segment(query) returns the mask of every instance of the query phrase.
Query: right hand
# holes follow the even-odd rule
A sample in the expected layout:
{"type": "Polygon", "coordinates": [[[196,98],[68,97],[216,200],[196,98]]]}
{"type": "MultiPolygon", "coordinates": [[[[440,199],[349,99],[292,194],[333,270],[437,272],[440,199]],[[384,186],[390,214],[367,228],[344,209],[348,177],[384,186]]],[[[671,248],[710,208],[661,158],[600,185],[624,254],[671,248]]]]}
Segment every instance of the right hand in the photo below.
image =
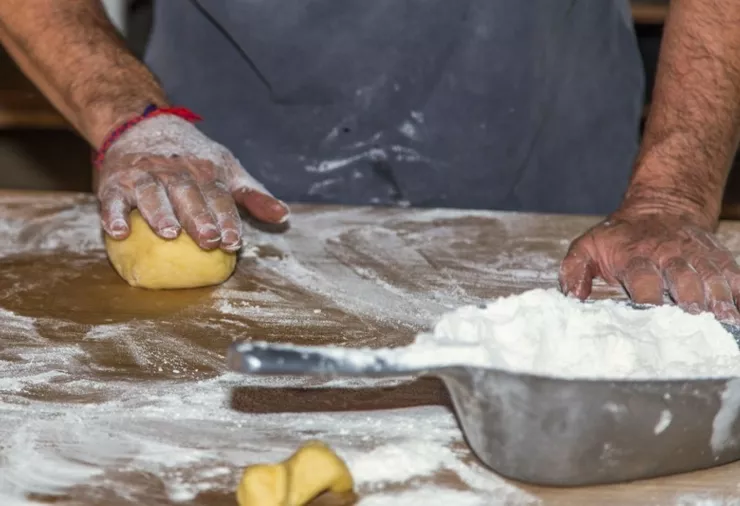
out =
{"type": "Polygon", "coordinates": [[[563,292],[584,300],[591,294],[593,278],[600,277],[611,285],[622,286],[633,301],[640,304],[662,305],[665,292],[684,311],[691,313],[710,311],[721,321],[740,325],[740,312],[737,305],[740,294],[740,268],[731,252],[723,246],[713,232],[713,224],[694,214],[660,209],[657,204],[644,210],[624,206],[606,220],[587,231],[573,242],[561,265],[560,282],[563,292]]]}
{"type": "Polygon", "coordinates": [[[219,249],[234,251],[241,247],[242,227],[237,205],[244,207],[258,220],[269,223],[283,223],[289,218],[289,209],[285,204],[272,196],[260,183],[250,176],[227,148],[211,140],[189,122],[176,116],[164,115],[147,119],[134,126],[113,143],[99,168],[97,194],[100,201],[103,229],[114,239],[125,239],[130,233],[129,213],[136,207],[156,234],[165,239],[175,239],[184,229],[202,249],[219,249]]]}

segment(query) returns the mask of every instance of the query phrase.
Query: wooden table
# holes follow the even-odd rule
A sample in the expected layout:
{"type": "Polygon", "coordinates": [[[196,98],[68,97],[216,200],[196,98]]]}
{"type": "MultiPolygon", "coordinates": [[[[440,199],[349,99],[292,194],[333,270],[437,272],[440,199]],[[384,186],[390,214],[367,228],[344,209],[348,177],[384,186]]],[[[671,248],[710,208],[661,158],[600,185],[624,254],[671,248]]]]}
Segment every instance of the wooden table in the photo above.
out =
{"type": "MultiPolygon", "coordinates": [[[[364,504],[428,504],[665,505],[716,504],[698,500],[740,497],[740,465],[628,485],[566,490],[545,489],[506,482],[478,466],[463,443],[442,385],[430,380],[396,384],[362,382],[334,384],[295,380],[276,381],[248,379],[224,372],[223,353],[233,338],[248,337],[315,344],[334,343],[351,346],[392,346],[407,343],[448,307],[533,288],[554,286],[558,264],[571,238],[595,221],[591,218],[472,212],[297,207],[289,231],[248,231],[250,243],[234,277],[219,288],[162,293],[129,289],[109,267],[101,244],[94,200],[86,195],[14,193],[0,194],[0,505],[28,504],[17,496],[22,493],[61,504],[233,506],[233,491],[241,469],[248,463],[281,460],[307,438],[320,438],[335,447],[355,468],[364,504]],[[392,467],[411,461],[417,473],[392,467]],[[363,454],[375,450],[374,460],[363,454]]],[[[720,235],[736,251],[740,251],[740,224],[724,224],[720,235]]]]}
{"type": "Polygon", "coordinates": [[[636,24],[654,24],[659,25],[664,23],[669,9],[669,0],[631,0],[631,11],[633,19],[636,24]]]}

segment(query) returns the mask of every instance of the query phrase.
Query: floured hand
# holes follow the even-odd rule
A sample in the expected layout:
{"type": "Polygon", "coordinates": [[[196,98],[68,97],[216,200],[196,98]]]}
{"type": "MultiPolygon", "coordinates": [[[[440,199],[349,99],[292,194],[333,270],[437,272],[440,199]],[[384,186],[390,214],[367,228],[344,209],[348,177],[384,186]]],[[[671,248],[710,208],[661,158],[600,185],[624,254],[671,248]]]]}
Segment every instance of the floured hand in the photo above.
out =
{"type": "Polygon", "coordinates": [[[737,305],[740,300],[740,270],[733,256],[706,226],[693,222],[688,216],[663,212],[639,212],[621,211],[591,229],[574,241],[561,266],[560,281],[562,290],[583,300],[590,295],[593,278],[600,277],[610,284],[622,285],[632,300],[638,303],[661,305],[663,296],[666,292],[674,302],[688,312],[711,311],[721,321],[740,323],[740,315],[737,305]]]}
{"type": "Polygon", "coordinates": [[[248,174],[228,149],[208,138],[189,122],[174,115],[163,115],[147,119],[127,130],[108,150],[100,167],[97,194],[101,204],[102,221],[105,232],[115,239],[125,239],[130,233],[129,212],[136,207],[157,235],[166,239],[176,238],[183,229],[204,249],[220,248],[232,252],[241,246],[241,222],[236,205],[244,206],[257,220],[270,223],[282,223],[288,219],[289,211],[286,205],[272,196],[261,184],[248,174]]]}

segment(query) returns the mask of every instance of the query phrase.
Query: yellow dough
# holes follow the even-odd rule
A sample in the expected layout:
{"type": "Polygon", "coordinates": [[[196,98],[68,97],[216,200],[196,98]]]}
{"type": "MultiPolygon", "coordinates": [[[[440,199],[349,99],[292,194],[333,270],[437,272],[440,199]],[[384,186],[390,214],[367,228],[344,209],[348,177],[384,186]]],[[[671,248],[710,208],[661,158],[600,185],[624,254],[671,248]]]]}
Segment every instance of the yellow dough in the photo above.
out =
{"type": "Polygon", "coordinates": [[[236,253],[225,252],[220,249],[207,251],[200,248],[183,230],[176,239],[168,240],[162,239],[154,233],[136,209],[131,214],[131,232],[128,238],[117,241],[106,234],[105,243],[108,256],[113,266],[120,276],[132,286],[151,289],[173,289],[203,287],[222,283],[233,273],[236,263],[236,253]]]}
{"type": "Polygon", "coordinates": [[[303,506],[326,491],[341,494],[352,492],[354,486],[352,477],[345,463],[329,448],[321,442],[308,442],[284,462],[276,464],[262,464],[250,466],[246,469],[237,490],[237,498],[239,506],[303,506]]]}

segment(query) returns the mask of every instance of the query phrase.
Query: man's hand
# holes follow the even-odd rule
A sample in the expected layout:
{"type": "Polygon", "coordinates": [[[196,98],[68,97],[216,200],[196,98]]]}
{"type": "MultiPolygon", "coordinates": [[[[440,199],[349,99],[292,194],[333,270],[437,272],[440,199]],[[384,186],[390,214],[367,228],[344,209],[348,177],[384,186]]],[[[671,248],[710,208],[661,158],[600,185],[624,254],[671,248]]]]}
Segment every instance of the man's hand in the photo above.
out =
{"type": "Polygon", "coordinates": [[[737,305],[740,300],[740,269],[731,254],[721,245],[713,234],[719,218],[725,183],[740,140],[740,32],[736,29],[740,20],[740,3],[735,0],[673,0],[664,30],[652,104],[632,178],[620,210],[576,240],[562,263],[560,277],[562,289],[583,299],[590,295],[592,279],[597,276],[612,284],[621,284],[635,302],[661,304],[666,291],[679,306],[690,312],[709,310],[722,320],[740,323],[737,305]]]}
{"type": "Polygon", "coordinates": [[[157,235],[166,239],[174,239],[181,231],[181,227],[204,249],[220,248],[232,252],[241,246],[241,223],[236,204],[243,206],[256,218],[264,222],[281,223],[288,219],[288,207],[270,195],[266,189],[246,172],[229,150],[208,138],[189,122],[176,116],[164,115],[145,120],[124,133],[111,147],[106,154],[100,169],[97,193],[100,200],[103,228],[108,234],[117,239],[124,239],[130,232],[129,211],[136,206],[157,235]]]}
{"type": "Polygon", "coordinates": [[[624,210],[616,213],[575,240],[561,265],[560,274],[561,289],[567,294],[572,294],[583,300],[590,296],[593,278],[600,277],[610,284],[622,286],[634,302],[659,305],[663,303],[665,293],[684,310],[693,313],[710,310],[722,321],[740,323],[737,303],[740,299],[740,269],[731,253],[721,245],[710,229],[685,215],[662,211],[624,210]]]}
{"type": "MultiPolygon", "coordinates": [[[[101,201],[104,230],[114,238],[125,238],[130,232],[128,214],[136,206],[155,232],[163,238],[174,238],[184,229],[204,249],[220,248],[233,251],[240,246],[241,226],[236,205],[244,206],[256,219],[268,222],[281,222],[287,219],[287,207],[272,197],[259,183],[249,176],[227,149],[207,138],[189,123],[174,116],[158,116],[146,120],[133,127],[117,140],[107,152],[99,172],[97,193],[101,201]]],[[[25,73],[89,143],[95,150],[99,149],[110,131],[124,121],[140,114],[149,105],[167,107],[169,102],[156,78],[130,51],[107,17],[100,0],[2,0],[0,4],[0,41],[25,73]]]]}

